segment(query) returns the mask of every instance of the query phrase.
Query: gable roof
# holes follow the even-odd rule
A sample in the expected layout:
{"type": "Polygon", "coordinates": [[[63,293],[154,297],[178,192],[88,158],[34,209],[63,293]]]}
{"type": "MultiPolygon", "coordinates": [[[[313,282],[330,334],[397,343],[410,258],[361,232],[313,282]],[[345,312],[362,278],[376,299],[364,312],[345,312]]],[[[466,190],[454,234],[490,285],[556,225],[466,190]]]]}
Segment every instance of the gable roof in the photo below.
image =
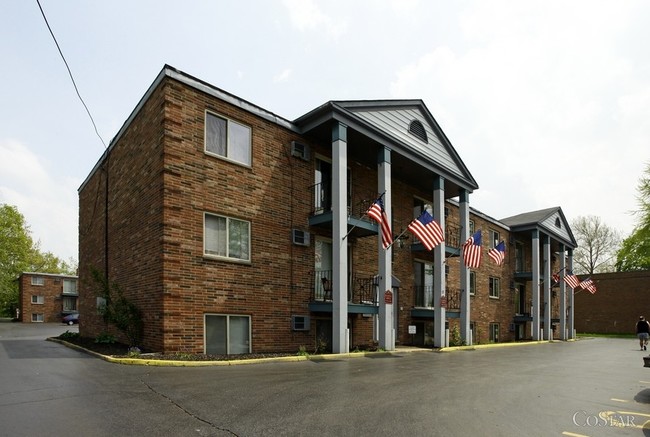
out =
{"type": "Polygon", "coordinates": [[[561,207],[553,207],[551,208],[528,212],[502,219],[500,221],[509,226],[512,232],[517,232],[536,229],[550,235],[571,249],[577,248],[577,244],[569,225],[562,211],[561,207]]]}
{"type": "Polygon", "coordinates": [[[470,192],[478,188],[477,183],[444,133],[421,99],[412,100],[390,100],[330,101],[300,117],[292,122],[304,133],[316,128],[329,120],[336,120],[361,133],[365,136],[386,145],[394,152],[451,181],[470,192]],[[412,121],[418,121],[424,129],[426,140],[408,130],[412,121]]]}

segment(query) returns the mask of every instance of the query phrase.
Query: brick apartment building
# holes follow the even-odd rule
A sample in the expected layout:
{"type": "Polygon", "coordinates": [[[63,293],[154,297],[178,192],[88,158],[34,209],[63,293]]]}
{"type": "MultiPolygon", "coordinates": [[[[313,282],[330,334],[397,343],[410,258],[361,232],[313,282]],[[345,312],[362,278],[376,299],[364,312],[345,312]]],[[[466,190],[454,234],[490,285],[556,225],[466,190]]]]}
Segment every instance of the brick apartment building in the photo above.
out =
{"type": "MultiPolygon", "coordinates": [[[[594,281],[598,291],[594,294],[582,289],[575,292],[575,328],[578,333],[617,334],[634,334],[638,317],[642,315],[650,320],[650,271],[632,271],[630,272],[617,272],[596,274],[588,276],[594,281]]],[[[580,281],[588,277],[580,275],[580,281]]]]}
{"type": "Polygon", "coordinates": [[[498,220],[469,207],[469,196],[479,187],[422,100],[330,101],[291,122],[174,68],[164,67],[79,189],[79,259],[81,335],[94,337],[107,329],[97,312],[98,301],[92,271],[101,272],[144,312],[144,347],[155,350],[224,353],[312,350],[318,345],[337,353],[376,342],[389,351],[399,344],[446,346],[448,331],[466,343],[565,338],[572,336],[571,297],[563,282],[553,289],[550,275],[570,265],[576,244],[561,208],[556,207],[498,220]],[[426,209],[445,230],[445,242],[428,251],[411,233],[402,231],[426,209]],[[390,249],[383,249],[378,226],[364,214],[380,194],[396,241],[390,249]],[[483,261],[479,269],[467,269],[460,255],[462,244],[477,230],[482,230],[483,261]],[[507,245],[504,265],[491,262],[486,251],[502,241],[507,245]]]}
{"type": "Polygon", "coordinates": [[[18,277],[19,289],[19,313],[17,319],[22,322],[61,322],[63,316],[77,312],[78,299],[77,282],[78,278],[74,276],[47,273],[25,272],[18,277]]]}

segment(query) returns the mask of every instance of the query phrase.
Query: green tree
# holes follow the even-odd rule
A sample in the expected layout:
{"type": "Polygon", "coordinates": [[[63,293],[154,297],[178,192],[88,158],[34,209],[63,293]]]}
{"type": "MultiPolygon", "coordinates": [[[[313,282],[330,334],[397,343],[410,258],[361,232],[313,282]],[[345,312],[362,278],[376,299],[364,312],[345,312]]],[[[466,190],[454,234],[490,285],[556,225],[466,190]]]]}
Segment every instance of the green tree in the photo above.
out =
{"type": "Polygon", "coordinates": [[[650,163],[648,163],[641,178],[637,187],[637,200],[640,208],[634,213],[637,215],[637,225],[631,235],[624,240],[621,247],[617,255],[616,269],[619,271],[644,270],[650,270],[650,163]]]}
{"type": "Polygon", "coordinates": [[[18,278],[21,273],[28,271],[32,272],[76,274],[76,264],[72,261],[68,263],[62,261],[50,252],[40,253],[38,242],[34,242],[30,234],[30,230],[23,216],[14,205],[0,204],[0,314],[7,316],[13,316],[19,300],[18,278]]]}
{"type": "Polygon", "coordinates": [[[580,216],[571,222],[571,228],[575,235],[578,246],[574,252],[574,272],[578,274],[590,274],[614,271],[617,251],[620,245],[621,239],[619,232],[603,223],[599,217],[595,216],[580,216]]]}

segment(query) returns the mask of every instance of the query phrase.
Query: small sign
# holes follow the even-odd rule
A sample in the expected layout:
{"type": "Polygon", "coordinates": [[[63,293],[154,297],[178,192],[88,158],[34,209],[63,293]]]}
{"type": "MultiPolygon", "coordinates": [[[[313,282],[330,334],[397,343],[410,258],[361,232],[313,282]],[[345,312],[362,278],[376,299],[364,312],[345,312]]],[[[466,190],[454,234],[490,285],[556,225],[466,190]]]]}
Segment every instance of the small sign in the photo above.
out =
{"type": "Polygon", "coordinates": [[[390,290],[386,290],[386,291],[384,294],[384,298],[385,304],[392,304],[393,302],[393,296],[391,291],[390,290]]]}
{"type": "Polygon", "coordinates": [[[416,334],[416,325],[409,325],[408,328],[408,333],[412,335],[412,334],[416,334]]]}

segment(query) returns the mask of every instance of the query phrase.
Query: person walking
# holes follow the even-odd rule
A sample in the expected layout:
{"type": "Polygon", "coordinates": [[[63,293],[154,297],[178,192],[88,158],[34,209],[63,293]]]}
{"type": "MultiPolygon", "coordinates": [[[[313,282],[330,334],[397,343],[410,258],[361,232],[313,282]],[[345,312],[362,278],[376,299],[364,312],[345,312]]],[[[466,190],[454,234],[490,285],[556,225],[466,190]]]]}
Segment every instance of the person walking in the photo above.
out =
{"type": "Polygon", "coordinates": [[[640,348],[642,350],[647,350],[647,346],[650,335],[650,323],[646,320],[644,316],[639,316],[639,319],[636,325],[636,333],[639,340],[640,348]]]}

